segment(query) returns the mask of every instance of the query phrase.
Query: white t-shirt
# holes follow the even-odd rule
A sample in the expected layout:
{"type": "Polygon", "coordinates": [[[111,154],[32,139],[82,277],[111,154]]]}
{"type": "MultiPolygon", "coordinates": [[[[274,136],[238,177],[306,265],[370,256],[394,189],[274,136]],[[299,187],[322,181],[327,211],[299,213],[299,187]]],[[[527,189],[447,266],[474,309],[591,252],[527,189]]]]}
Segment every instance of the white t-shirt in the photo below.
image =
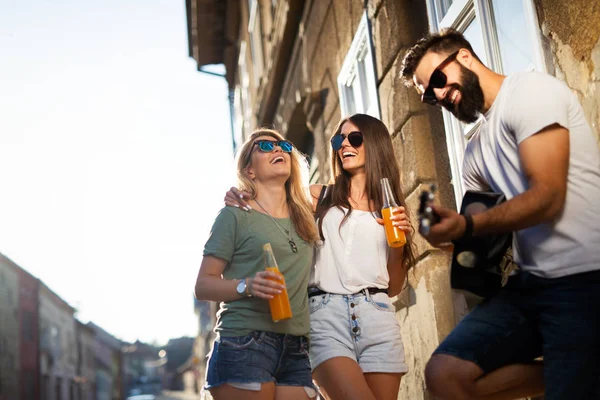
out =
{"type": "Polygon", "coordinates": [[[384,228],[377,223],[373,215],[369,212],[357,210],[353,210],[349,217],[340,228],[340,223],[344,216],[344,212],[335,207],[331,207],[323,219],[322,229],[325,242],[320,246],[316,247],[315,262],[309,281],[309,287],[317,287],[326,292],[338,294],[352,294],[368,287],[388,288],[389,282],[389,275],[387,269],[388,248],[384,228]]]}
{"type": "Polygon", "coordinates": [[[509,76],[505,79],[491,108],[484,116],[483,124],[468,143],[463,164],[463,176],[467,190],[491,190],[502,193],[509,199],[527,190],[529,185],[520,163],[517,145],[544,128],[556,123],[569,130],[570,153],[566,199],[563,214],[553,223],[545,223],[516,232],[513,241],[515,260],[522,269],[542,277],[553,278],[600,269],[600,154],[598,145],[577,98],[564,83],[549,75],[535,72],[523,72],[509,76]]]}

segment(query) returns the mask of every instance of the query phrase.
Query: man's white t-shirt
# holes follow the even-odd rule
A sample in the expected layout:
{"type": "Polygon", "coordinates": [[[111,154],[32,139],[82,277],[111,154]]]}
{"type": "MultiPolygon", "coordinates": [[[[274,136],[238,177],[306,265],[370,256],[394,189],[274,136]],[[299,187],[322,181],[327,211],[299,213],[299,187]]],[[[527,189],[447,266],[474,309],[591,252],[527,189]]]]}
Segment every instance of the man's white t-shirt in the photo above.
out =
{"type": "Polygon", "coordinates": [[[529,185],[519,159],[518,144],[552,124],[557,124],[569,130],[570,154],[566,201],[562,215],[553,223],[546,223],[515,232],[513,246],[515,260],[522,269],[542,277],[553,278],[600,269],[600,153],[598,145],[577,98],[563,82],[549,75],[535,72],[523,72],[506,77],[492,106],[485,115],[481,127],[468,142],[463,165],[463,178],[467,190],[490,190],[503,193],[508,200],[526,191],[529,185]]]}

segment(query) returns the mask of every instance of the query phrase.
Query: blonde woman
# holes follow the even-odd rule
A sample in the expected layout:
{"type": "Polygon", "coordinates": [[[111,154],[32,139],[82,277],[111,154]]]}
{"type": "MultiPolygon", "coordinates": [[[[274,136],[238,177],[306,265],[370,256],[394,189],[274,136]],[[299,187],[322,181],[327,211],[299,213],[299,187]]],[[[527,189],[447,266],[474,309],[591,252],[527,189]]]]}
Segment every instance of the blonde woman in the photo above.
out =
{"type": "Polygon", "coordinates": [[[216,219],[204,250],[204,255],[195,287],[197,299],[221,302],[215,330],[217,335],[208,361],[205,387],[216,400],[227,399],[307,399],[317,397],[311,378],[308,337],[310,329],[307,290],[313,255],[313,246],[319,237],[313,216],[312,209],[302,178],[306,163],[302,155],[276,131],[263,129],[253,132],[239,152],[237,167],[239,186],[249,193],[252,212],[245,212],[233,207],[223,207],[216,219]],[[264,270],[263,247],[264,243],[270,243],[284,279],[293,314],[293,318],[273,323],[267,300],[284,289],[283,284],[269,280],[278,276],[264,270]]]}

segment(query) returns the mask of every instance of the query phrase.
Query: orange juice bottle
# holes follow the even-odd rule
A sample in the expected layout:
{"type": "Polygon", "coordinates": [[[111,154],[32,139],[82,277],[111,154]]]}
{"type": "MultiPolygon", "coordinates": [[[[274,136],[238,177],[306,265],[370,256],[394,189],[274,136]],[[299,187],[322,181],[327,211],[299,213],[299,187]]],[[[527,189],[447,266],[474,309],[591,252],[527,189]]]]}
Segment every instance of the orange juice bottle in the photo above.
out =
{"type": "MultiPolygon", "coordinates": [[[[285,287],[279,294],[277,294],[271,299],[269,299],[269,304],[273,322],[277,322],[286,319],[292,318],[292,312],[287,291],[285,287]]],[[[277,282],[285,285],[285,280],[279,269],[271,247],[270,243],[266,243],[263,247],[266,269],[279,275],[282,280],[277,282]]]]}
{"type": "Polygon", "coordinates": [[[391,220],[392,212],[392,208],[398,206],[393,195],[388,178],[381,179],[381,183],[383,198],[382,213],[387,241],[389,246],[395,248],[404,246],[406,242],[405,233],[398,228],[393,226],[393,222],[391,220]]]}

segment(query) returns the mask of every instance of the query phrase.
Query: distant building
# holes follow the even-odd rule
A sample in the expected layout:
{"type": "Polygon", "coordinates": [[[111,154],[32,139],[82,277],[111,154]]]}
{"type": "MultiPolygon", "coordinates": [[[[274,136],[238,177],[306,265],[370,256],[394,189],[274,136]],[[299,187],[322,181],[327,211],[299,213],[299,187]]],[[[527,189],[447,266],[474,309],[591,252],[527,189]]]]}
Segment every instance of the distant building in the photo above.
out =
{"type": "Polygon", "coordinates": [[[190,357],[183,365],[179,367],[179,372],[183,374],[184,385],[188,390],[192,388],[195,392],[199,393],[204,385],[205,379],[207,358],[212,347],[212,343],[215,337],[214,328],[216,321],[217,302],[201,301],[194,298],[194,309],[198,319],[198,335],[195,339],[192,351],[190,357]]]}
{"type": "Polygon", "coordinates": [[[124,383],[127,395],[134,389],[140,390],[144,394],[148,393],[153,394],[160,392],[162,388],[162,383],[161,379],[166,363],[166,359],[161,359],[158,348],[138,340],[132,344],[125,344],[122,348],[123,365],[124,373],[124,383]]]}
{"type": "Polygon", "coordinates": [[[21,400],[33,400],[40,398],[39,371],[39,285],[39,280],[20,267],[19,270],[19,315],[20,337],[20,388],[21,400]]]}
{"type": "Polygon", "coordinates": [[[183,375],[180,367],[185,364],[192,354],[194,343],[194,338],[188,337],[182,337],[180,338],[170,339],[167,344],[167,345],[162,348],[166,351],[167,364],[166,362],[166,382],[165,389],[172,390],[183,390],[184,386],[183,375]]]}
{"type": "Polygon", "coordinates": [[[75,399],[77,385],[75,379],[77,375],[76,368],[78,360],[78,352],[74,313],[75,309],[62,299],[42,282],[40,280],[39,291],[39,324],[40,346],[40,386],[42,399],[75,399]]]}
{"type": "Polygon", "coordinates": [[[90,327],[76,320],[77,340],[78,354],[79,354],[76,371],[77,395],[77,400],[95,400],[96,384],[95,349],[95,331],[90,327]]]}
{"type": "Polygon", "coordinates": [[[121,350],[124,343],[97,325],[90,321],[86,325],[95,331],[95,353],[96,375],[96,400],[122,400],[125,396],[124,392],[122,358],[121,350]]]}
{"type": "Polygon", "coordinates": [[[20,373],[21,364],[20,353],[19,310],[19,272],[20,268],[13,262],[5,256],[0,254],[0,400],[13,400],[20,397],[21,378],[20,373]]]}

